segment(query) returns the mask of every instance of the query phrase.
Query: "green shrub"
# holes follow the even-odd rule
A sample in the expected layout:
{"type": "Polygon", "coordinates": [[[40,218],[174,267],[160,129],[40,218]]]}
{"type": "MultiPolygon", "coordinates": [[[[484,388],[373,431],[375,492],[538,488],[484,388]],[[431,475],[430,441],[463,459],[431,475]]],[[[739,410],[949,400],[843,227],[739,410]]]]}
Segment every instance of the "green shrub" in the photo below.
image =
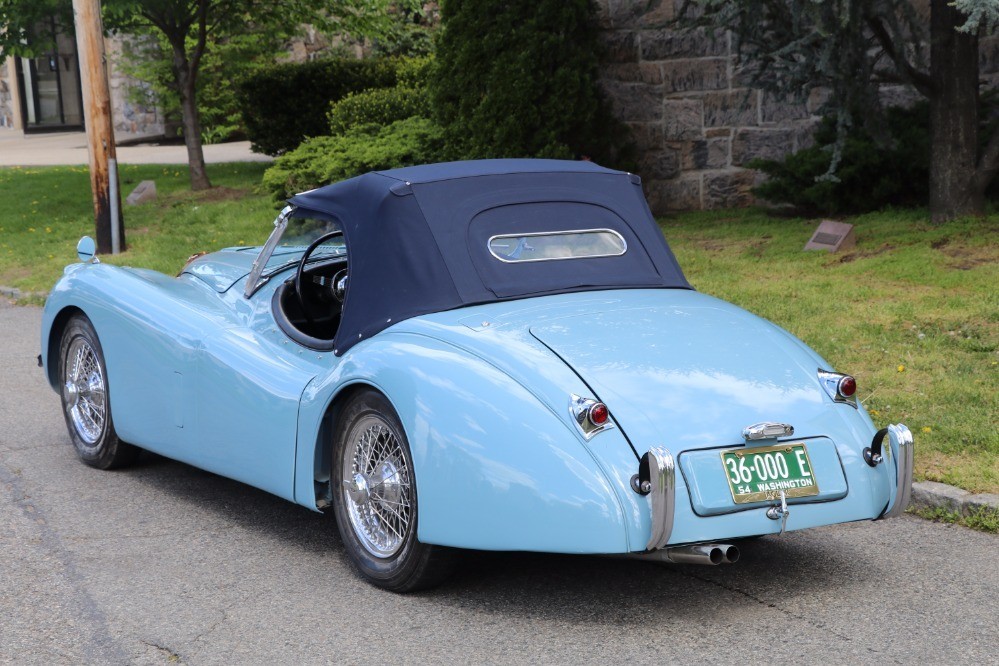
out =
{"type": "Polygon", "coordinates": [[[869,134],[858,130],[848,136],[834,178],[825,178],[832,158],[832,147],[836,138],[835,119],[825,118],[815,134],[815,145],[790,155],[782,161],[770,160],[755,160],[746,166],[762,170],[770,179],[754,189],[754,194],[772,202],[790,204],[808,214],[844,214],[878,210],[888,206],[924,206],[928,200],[929,158],[928,105],[920,104],[908,109],[890,108],[886,110],[884,129],[886,135],[880,143],[869,134]]]}
{"type": "Polygon", "coordinates": [[[435,58],[431,55],[426,56],[404,58],[397,60],[397,75],[398,85],[413,88],[426,88],[434,71],[435,58]]]}
{"type": "Polygon", "coordinates": [[[442,6],[443,29],[436,53],[436,64],[430,85],[434,109],[441,126],[445,128],[448,150],[453,157],[470,158],[511,157],[567,157],[587,155],[601,162],[614,162],[615,149],[623,137],[623,127],[613,119],[597,87],[600,48],[591,0],[451,0],[442,6]]]}
{"type": "Polygon", "coordinates": [[[427,117],[429,113],[429,101],[425,90],[401,86],[373,89],[362,92],[349,94],[338,102],[334,102],[329,113],[329,132],[334,135],[343,134],[353,127],[372,124],[383,126],[401,120],[415,116],[427,117]]]}
{"type": "Polygon", "coordinates": [[[331,104],[352,92],[396,85],[398,62],[387,59],[357,60],[349,59],[333,59],[298,63],[286,63],[268,67],[249,76],[238,84],[237,94],[248,137],[255,150],[272,155],[277,155],[293,149],[308,137],[322,136],[328,133],[327,115],[331,104]]]}
{"type": "Polygon", "coordinates": [[[428,119],[413,117],[384,126],[372,124],[352,128],[342,135],[317,137],[306,140],[296,149],[278,158],[273,166],[264,173],[263,186],[279,201],[293,194],[371,171],[412,165],[440,160],[442,145],[441,129],[428,119]]]}

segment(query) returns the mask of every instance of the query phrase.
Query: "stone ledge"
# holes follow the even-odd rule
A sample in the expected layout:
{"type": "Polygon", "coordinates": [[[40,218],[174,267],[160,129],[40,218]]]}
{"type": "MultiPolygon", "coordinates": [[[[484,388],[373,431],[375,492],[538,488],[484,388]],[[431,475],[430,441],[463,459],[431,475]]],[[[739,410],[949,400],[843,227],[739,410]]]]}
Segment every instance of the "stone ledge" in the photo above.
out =
{"type": "Polygon", "coordinates": [[[911,500],[910,505],[915,508],[934,509],[940,509],[965,515],[984,509],[999,511],[999,495],[986,493],[982,494],[973,494],[960,488],[937,482],[925,481],[913,483],[911,500]]]}

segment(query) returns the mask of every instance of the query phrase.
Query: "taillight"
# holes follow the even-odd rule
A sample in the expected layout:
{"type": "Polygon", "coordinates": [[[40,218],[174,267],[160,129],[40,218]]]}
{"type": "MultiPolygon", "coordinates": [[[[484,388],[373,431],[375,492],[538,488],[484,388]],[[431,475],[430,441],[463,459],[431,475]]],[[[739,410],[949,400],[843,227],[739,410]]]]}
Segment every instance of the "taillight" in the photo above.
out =
{"type": "Polygon", "coordinates": [[[856,408],[856,393],[857,387],[855,378],[849,375],[818,369],[817,373],[820,383],[833,401],[848,404],[856,408]]]}
{"type": "Polygon", "coordinates": [[[855,395],[857,386],[856,385],[856,381],[854,377],[848,375],[841,378],[838,384],[838,391],[840,395],[847,398],[851,398],[855,395]]]}
{"type": "Polygon", "coordinates": [[[569,403],[570,413],[580,432],[587,440],[603,430],[614,426],[606,405],[592,398],[587,398],[572,394],[569,403]]]}
{"type": "Polygon", "coordinates": [[[597,426],[605,425],[609,417],[608,409],[605,404],[599,402],[589,407],[587,415],[591,423],[597,426]]]}

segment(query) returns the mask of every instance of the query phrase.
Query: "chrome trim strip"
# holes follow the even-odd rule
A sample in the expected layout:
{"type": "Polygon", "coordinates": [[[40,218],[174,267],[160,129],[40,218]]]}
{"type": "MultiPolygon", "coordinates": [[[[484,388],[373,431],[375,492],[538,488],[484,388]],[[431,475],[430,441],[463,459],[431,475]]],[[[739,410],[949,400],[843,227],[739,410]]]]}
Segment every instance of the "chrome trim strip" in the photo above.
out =
{"type": "Polygon", "coordinates": [[[742,431],[743,438],[747,441],[766,439],[790,436],[794,435],[794,428],[791,424],[772,422],[761,422],[745,427],[742,431]]]}
{"type": "Polygon", "coordinates": [[[288,220],[295,209],[291,204],[283,208],[273,223],[275,227],[254,261],[247,279],[244,291],[244,297],[249,298],[262,283],[260,278],[266,264],[280,240],[287,225],[288,220]]]}
{"type": "Polygon", "coordinates": [[[511,264],[550,261],[609,257],[622,256],[627,252],[627,242],[621,234],[613,229],[603,228],[596,229],[582,229],[546,232],[534,232],[518,234],[500,234],[490,237],[487,241],[487,249],[492,256],[502,262],[511,264]],[[616,235],[623,245],[621,252],[605,254],[593,254],[578,256],[542,258],[534,259],[522,259],[512,260],[506,259],[496,254],[490,246],[495,239],[508,238],[515,239],[528,237],[565,235],[587,233],[605,232],[616,235]]]}
{"type": "Polygon", "coordinates": [[[857,409],[857,404],[856,395],[849,397],[842,396],[839,392],[839,384],[842,379],[849,375],[828,371],[818,367],[817,374],[820,383],[830,397],[834,402],[847,404],[857,409]]]}
{"type": "Polygon", "coordinates": [[[888,518],[902,516],[910,501],[913,473],[914,451],[914,444],[911,431],[902,423],[888,426],[889,445],[891,453],[895,458],[896,472],[894,481],[895,485],[892,499],[883,517],[888,518]]]}
{"type": "Polygon", "coordinates": [[[643,456],[643,462],[647,462],[649,475],[652,487],[649,497],[651,516],[651,534],[645,549],[656,550],[665,547],[671,535],[674,521],[676,497],[675,462],[673,457],[666,447],[654,446],[643,456]]]}
{"type": "Polygon", "coordinates": [[[592,423],[588,416],[590,407],[598,403],[598,401],[590,398],[585,398],[574,394],[570,394],[569,405],[569,413],[583,437],[588,441],[597,434],[612,427],[615,425],[610,415],[604,424],[597,425],[592,423]]]}

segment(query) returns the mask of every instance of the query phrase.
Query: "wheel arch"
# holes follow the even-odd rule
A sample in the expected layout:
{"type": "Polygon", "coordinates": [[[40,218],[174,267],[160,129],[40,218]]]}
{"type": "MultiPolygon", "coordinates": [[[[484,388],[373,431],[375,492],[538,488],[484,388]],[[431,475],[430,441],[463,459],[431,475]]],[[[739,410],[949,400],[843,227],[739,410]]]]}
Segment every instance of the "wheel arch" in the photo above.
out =
{"type": "Polygon", "coordinates": [[[58,376],[59,368],[59,351],[64,332],[70,320],[75,316],[80,315],[89,318],[83,309],[75,305],[69,305],[60,309],[54,317],[52,323],[48,329],[48,337],[45,351],[47,360],[45,368],[47,380],[53,389],[58,389],[60,381],[58,376]]]}
{"type": "Polygon", "coordinates": [[[372,389],[383,395],[397,412],[410,446],[420,506],[418,534],[421,542],[463,548],[588,553],[628,552],[631,517],[620,502],[610,479],[572,429],[533,394],[493,365],[446,342],[419,335],[385,333],[352,349],[328,375],[319,377],[304,391],[300,411],[295,500],[316,511],[334,500],[330,492],[334,429],[343,406],[359,391],[372,389]]]}
{"type": "Polygon", "coordinates": [[[368,382],[358,380],[343,384],[330,396],[312,445],[314,450],[313,459],[312,477],[315,481],[314,494],[315,507],[320,509],[328,507],[332,500],[332,482],[331,475],[334,438],[344,406],[355,396],[367,390],[376,391],[391,403],[391,398],[377,386],[368,382]]]}

